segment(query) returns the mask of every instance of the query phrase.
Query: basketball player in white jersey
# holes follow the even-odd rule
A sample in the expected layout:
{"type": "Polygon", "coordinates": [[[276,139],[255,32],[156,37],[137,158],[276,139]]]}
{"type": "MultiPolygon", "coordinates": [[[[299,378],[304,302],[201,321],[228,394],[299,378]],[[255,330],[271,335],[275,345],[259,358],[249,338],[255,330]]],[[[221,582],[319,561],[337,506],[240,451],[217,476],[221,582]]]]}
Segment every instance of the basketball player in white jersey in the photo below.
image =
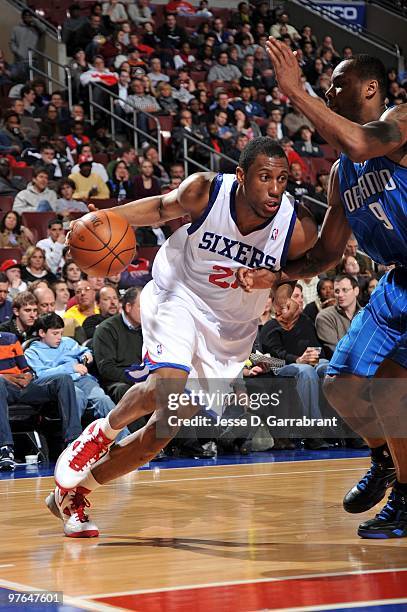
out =
{"type": "MultiPolygon", "coordinates": [[[[56,489],[47,499],[48,508],[64,522],[64,533],[73,538],[98,536],[98,529],[84,511],[89,504],[85,496],[99,486],[131,471],[152,459],[175,435],[180,427],[167,425],[169,416],[190,417],[197,409],[189,406],[170,411],[168,405],[169,388],[161,383],[171,381],[171,392],[182,393],[189,376],[211,379],[220,378],[232,380],[238,375],[251,350],[260,316],[264,310],[270,289],[246,294],[237,284],[235,273],[242,266],[278,271],[288,259],[299,257],[313,245],[317,237],[316,226],[308,215],[297,215],[294,205],[285,192],[288,176],[288,162],[282,148],[269,138],[260,137],[251,141],[241,154],[236,175],[205,173],[197,173],[184,180],[177,190],[160,197],[151,197],[114,208],[115,214],[120,214],[133,226],[152,225],[191,214],[192,224],[181,228],[167,240],[157,255],[152,271],[153,279],[141,293],[141,315],[144,343],[144,362],[133,374],[140,380],[125,395],[108,417],[93,422],[75,442],[62,453],[55,470],[56,489]],[[154,413],[144,427],[110,448],[120,431],[133,420],[154,413]],[[156,436],[156,426],[166,427],[166,437],[156,436]]],[[[277,310],[295,307],[290,299],[291,287],[281,285],[274,290],[277,310]]]]}

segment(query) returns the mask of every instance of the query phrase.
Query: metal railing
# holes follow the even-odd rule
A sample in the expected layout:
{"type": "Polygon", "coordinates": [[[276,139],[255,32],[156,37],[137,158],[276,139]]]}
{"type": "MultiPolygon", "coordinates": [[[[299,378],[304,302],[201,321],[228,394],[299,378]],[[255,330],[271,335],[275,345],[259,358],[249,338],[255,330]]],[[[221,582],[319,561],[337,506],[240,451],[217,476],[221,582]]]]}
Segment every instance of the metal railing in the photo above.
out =
{"type": "Polygon", "coordinates": [[[407,18],[407,4],[406,0],[368,0],[369,4],[378,5],[399,16],[407,18]]]}
{"type": "Polygon", "coordinates": [[[189,172],[189,163],[190,163],[204,171],[212,171],[216,172],[219,171],[219,166],[222,159],[233,164],[236,167],[238,164],[237,160],[217,151],[213,148],[199,140],[190,134],[184,132],[182,145],[183,147],[183,156],[185,176],[188,176],[189,172]],[[188,153],[189,143],[193,143],[195,147],[198,146],[204,150],[209,157],[209,167],[198,161],[188,153]]]}
{"type": "MultiPolygon", "coordinates": [[[[45,19],[35,9],[31,9],[34,17],[37,20],[42,24],[47,34],[58,42],[62,42],[61,30],[62,30],[61,26],[56,26],[52,24],[45,19]]],[[[13,6],[21,12],[23,10],[29,8],[24,0],[7,0],[8,3],[13,6]]]]}
{"type": "Polygon", "coordinates": [[[143,138],[153,143],[157,146],[159,161],[162,162],[162,140],[160,123],[156,116],[148,112],[139,110],[130,102],[124,101],[117,95],[96,83],[89,83],[88,86],[89,99],[90,119],[92,126],[95,121],[94,109],[98,109],[110,117],[111,129],[111,133],[114,139],[116,132],[116,128],[117,122],[133,131],[134,145],[137,152],[139,144],[139,135],[143,135],[143,138]],[[143,130],[137,126],[137,116],[139,112],[155,123],[157,132],[157,136],[143,130]],[[124,102],[125,106],[132,109],[132,113],[133,123],[115,113],[115,101],[124,102]],[[104,95],[109,96],[109,109],[102,105],[94,99],[94,88],[104,95]]]}
{"type": "Polygon", "coordinates": [[[300,198],[306,202],[310,202],[312,204],[317,205],[326,210],[328,209],[328,204],[325,203],[312,197],[307,195],[304,195],[300,198]]]}
{"type": "Polygon", "coordinates": [[[330,11],[325,7],[316,3],[311,0],[292,0],[290,1],[314,13],[318,14],[323,18],[351,32],[360,38],[365,40],[373,44],[396,57],[399,64],[401,55],[399,46],[395,43],[391,43],[380,36],[369,31],[365,27],[350,23],[330,11]]]}
{"type": "Polygon", "coordinates": [[[33,80],[35,74],[46,78],[48,82],[48,93],[52,94],[54,84],[58,85],[58,89],[64,91],[66,90],[68,94],[68,105],[70,110],[72,107],[72,80],[71,73],[68,67],[56,61],[47,55],[35,49],[29,48],[29,70],[30,80],[33,80]],[[53,75],[53,67],[58,67],[59,70],[65,72],[66,81],[64,82],[54,76],[53,75]],[[46,72],[39,68],[35,60],[38,56],[46,66],[46,72]]]}

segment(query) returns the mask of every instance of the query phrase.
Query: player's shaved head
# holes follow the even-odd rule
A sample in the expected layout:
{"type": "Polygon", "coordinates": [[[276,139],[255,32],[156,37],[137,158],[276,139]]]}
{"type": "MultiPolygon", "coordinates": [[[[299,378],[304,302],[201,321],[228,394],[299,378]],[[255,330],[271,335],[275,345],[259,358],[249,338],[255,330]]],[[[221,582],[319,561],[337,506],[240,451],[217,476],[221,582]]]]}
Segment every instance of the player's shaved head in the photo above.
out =
{"type": "Polygon", "coordinates": [[[352,70],[361,81],[376,80],[378,84],[378,90],[382,99],[384,100],[386,96],[386,83],[387,79],[385,66],[381,60],[366,54],[357,54],[346,60],[343,63],[352,70]]]}
{"type": "Polygon", "coordinates": [[[259,155],[264,155],[271,158],[276,157],[285,159],[287,161],[285,153],[282,147],[269,137],[258,137],[251,140],[243,150],[240,155],[239,161],[239,165],[246,174],[253,163],[259,155]]]}

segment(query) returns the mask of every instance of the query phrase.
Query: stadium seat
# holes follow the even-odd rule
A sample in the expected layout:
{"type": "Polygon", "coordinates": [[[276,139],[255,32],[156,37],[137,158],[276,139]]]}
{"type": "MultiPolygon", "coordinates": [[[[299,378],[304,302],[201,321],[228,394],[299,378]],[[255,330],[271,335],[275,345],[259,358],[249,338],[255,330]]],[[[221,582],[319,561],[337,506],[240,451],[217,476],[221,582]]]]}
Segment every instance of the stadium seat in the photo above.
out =
{"type": "Polygon", "coordinates": [[[37,234],[37,241],[47,237],[48,233],[48,225],[49,221],[55,219],[57,215],[55,212],[24,212],[22,215],[23,224],[32,230],[36,230],[37,234]]]}
{"type": "Polygon", "coordinates": [[[97,153],[93,155],[93,158],[94,162],[99,163],[105,166],[109,163],[109,158],[107,154],[105,153],[97,153]]]}
{"type": "Polygon", "coordinates": [[[157,253],[160,247],[156,246],[146,246],[144,247],[139,247],[137,250],[138,257],[147,259],[150,263],[151,264],[154,260],[157,253]]]}
{"type": "Polygon", "coordinates": [[[329,172],[332,166],[332,162],[328,161],[327,159],[321,158],[310,158],[310,163],[314,174],[316,175],[321,172],[329,172]]]}
{"type": "Polygon", "coordinates": [[[25,167],[16,167],[16,166],[11,168],[12,174],[14,176],[19,176],[26,180],[27,181],[31,181],[33,176],[33,168],[29,166],[25,167]]]}
{"type": "Polygon", "coordinates": [[[7,259],[15,259],[20,262],[22,258],[23,251],[20,248],[16,247],[11,247],[9,248],[0,248],[0,262],[2,262],[7,259]]]}
{"type": "Polygon", "coordinates": [[[4,212],[8,212],[12,209],[15,196],[0,196],[0,211],[6,213],[4,212]]]}
{"type": "Polygon", "coordinates": [[[207,72],[205,71],[191,71],[190,76],[191,74],[191,79],[196,83],[201,82],[199,81],[204,81],[206,80],[207,72]]]}

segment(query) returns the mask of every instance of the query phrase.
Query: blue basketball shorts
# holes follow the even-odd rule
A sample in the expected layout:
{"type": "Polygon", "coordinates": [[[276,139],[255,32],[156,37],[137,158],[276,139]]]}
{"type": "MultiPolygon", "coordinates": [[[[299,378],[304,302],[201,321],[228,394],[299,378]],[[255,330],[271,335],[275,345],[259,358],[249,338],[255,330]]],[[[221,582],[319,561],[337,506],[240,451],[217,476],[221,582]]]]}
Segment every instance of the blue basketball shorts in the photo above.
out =
{"type": "Polygon", "coordinates": [[[381,363],[386,359],[390,359],[407,369],[407,267],[397,267],[384,275],[373,293],[367,306],[356,315],[352,322],[347,334],[340,340],[328,367],[327,375],[336,375],[344,373],[352,374],[364,377],[373,377],[381,363]]]}

